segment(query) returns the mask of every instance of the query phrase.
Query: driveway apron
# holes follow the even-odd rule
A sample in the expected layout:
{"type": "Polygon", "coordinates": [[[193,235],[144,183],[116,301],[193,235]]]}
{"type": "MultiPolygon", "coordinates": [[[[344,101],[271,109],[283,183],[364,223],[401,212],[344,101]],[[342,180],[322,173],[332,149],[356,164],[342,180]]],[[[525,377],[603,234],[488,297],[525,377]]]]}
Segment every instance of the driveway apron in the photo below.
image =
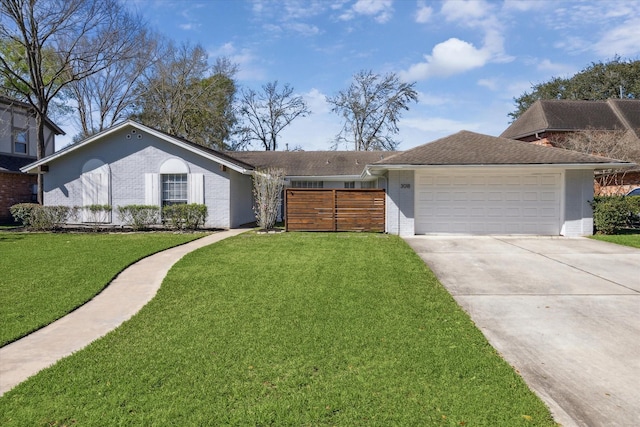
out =
{"type": "Polygon", "coordinates": [[[640,268],[640,250],[584,238],[538,237],[469,237],[416,236],[405,239],[427,264],[501,355],[519,372],[527,383],[549,407],[556,421],[565,426],[640,426],[640,268]]]}

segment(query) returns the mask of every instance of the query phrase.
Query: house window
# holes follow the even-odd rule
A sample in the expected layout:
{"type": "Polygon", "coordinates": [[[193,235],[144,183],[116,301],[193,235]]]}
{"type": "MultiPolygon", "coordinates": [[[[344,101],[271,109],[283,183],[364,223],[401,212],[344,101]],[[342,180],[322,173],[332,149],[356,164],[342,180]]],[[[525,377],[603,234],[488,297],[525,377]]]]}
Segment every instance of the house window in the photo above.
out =
{"type": "Polygon", "coordinates": [[[186,204],[188,200],[188,187],[187,174],[162,174],[162,206],[178,204],[186,204]]]}
{"type": "Polygon", "coordinates": [[[354,189],[355,187],[355,182],[351,181],[352,182],[344,182],[344,188],[347,189],[354,189]]]}
{"type": "Polygon", "coordinates": [[[323,181],[292,181],[291,183],[291,187],[294,188],[323,188],[323,181]]]}
{"type": "Polygon", "coordinates": [[[18,154],[28,154],[28,130],[14,130],[14,152],[18,154]]]}

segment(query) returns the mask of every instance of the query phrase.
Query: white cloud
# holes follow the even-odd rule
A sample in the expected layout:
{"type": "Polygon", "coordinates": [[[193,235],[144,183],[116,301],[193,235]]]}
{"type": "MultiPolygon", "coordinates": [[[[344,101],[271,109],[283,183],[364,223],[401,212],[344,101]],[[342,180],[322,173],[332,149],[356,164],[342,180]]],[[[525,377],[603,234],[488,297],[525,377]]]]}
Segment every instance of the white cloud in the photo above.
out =
{"type": "Polygon", "coordinates": [[[339,19],[347,21],[353,19],[358,15],[372,16],[378,23],[384,23],[391,19],[393,13],[392,0],[358,0],[352,7],[341,15],[339,19]]]}
{"type": "Polygon", "coordinates": [[[491,56],[487,50],[482,49],[478,49],[468,42],[455,38],[451,38],[446,41],[438,44],[433,49],[431,55],[425,55],[425,61],[410,66],[408,70],[400,72],[400,77],[406,81],[423,80],[432,77],[445,77],[460,73],[483,66],[490,60],[491,56]]]}
{"type": "Polygon", "coordinates": [[[433,13],[433,9],[426,5],[424,1],[418,1],[418,8],[415,15],[415,19],[417,23],[425,23],[429,22],[433,13]]]}
{"type": "Polygon", "coordinates": [[[552,62],[548,59],[543,59],[542,61],[538,62],[536,66],[537,70],[551,73],[554,75],[566,75],[574,73],[575,71],[574,67],[565,64],[555,63],[552,62]]]}
{"type": "Polygon", "coordinates": [[[317,89],[313,87],[309,92],[302,94],[303,98],[314,115],[317,114],[323,114],[331,112],[331,105],[326,102],[326,95],[317,89]]]}
{"type": "Polygon", "coordinates": [[[286,25],[286,28],[300,34],[304,36],[312,36],[320,34],[320,29],[316,26],[303,23],[291,23],[286,25]]]}
{"type": "Polygon", "coordinates": [[[503,8],[507,10],[515,10],[521,12],[526,12],[534,10],[538,10],[543,9],[548,6],[549,2],[537,0],[538,1],[526,0],[505,0],[503,8]]]}
{"type": "Polygon", "coordinates": [[[481,18],[487,17],[492,8],[488,3],[483,0],[446,0],[443,4],[441,11],[447,21],[460,21],[464,23],[471,24],[478,21],[481,18]]]}
{"type": "Polygon", "coordinates": [[[496,91],[501,88],[501,86],[500,82],[496,79],[481,79],[476,82],[480,86],[485,87],[492,91],[496,91]]]}
{"type": "Polygon", "coordinates": [[[640,54],[640,24],[636,21],[629,20],[617,27],[605,33],[604,35],[593,47],[597,54],[609,57],[616,55],[629,56],[640,54]]]}
{"type": "Polygon", "coordinates": [[[227,57],[233,63],[238,64],[239,70],[236,76],[239,80],[263,80],[265,76],[264,70],[256,64],[258,58],[248,49],[237,49],[230,41],[214,49],[209,51],[210,58],[214,58],[222,56],[227,57]]]}
{"type": "Polygon", "coordinates": [[[452,101],[451,100],[441,95],[434,95],[418,91],[418,104],[424,106],[437,106],[444,105],[452,101]]]}

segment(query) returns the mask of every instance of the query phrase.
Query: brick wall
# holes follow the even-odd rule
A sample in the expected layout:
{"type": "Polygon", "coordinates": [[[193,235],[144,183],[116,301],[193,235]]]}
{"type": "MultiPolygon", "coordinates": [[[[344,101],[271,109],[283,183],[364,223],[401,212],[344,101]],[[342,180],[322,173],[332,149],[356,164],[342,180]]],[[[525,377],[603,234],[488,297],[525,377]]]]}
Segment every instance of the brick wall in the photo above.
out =
{"type": "Polygon", "coordinates": [[[607,183],[610,185],[603,186],[596,180],[595,186],[596,194],[601,195],[623,195],[635,188],[640,188],[640,171],[630,171],[616,176],[614,180],[607,183]]]}
{"type": "Polygon", "coordinates": [[[13,218],[10,213],[9,207],[18,203],[28,203],[32,202],[32,195],[31,186],[37,183],[37,176],[19,173],[0,173],[0,223],[9,223],[13,222],[13,218]]]}

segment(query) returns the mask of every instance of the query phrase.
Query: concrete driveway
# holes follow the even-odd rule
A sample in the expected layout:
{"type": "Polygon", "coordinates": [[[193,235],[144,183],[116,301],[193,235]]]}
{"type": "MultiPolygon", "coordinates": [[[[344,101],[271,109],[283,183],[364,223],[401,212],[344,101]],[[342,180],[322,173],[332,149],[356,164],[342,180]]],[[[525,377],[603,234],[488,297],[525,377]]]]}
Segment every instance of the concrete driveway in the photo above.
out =
{"type": "Polygon", "coordinates": [[[503,357],[518,370],[529,385],[549,406],[556,420],[564,426],[640,426],[640,250],[584,238],[538,237],[467,237],[416,236],[405,239],[430,267],[445,286],[503,357]]]}

